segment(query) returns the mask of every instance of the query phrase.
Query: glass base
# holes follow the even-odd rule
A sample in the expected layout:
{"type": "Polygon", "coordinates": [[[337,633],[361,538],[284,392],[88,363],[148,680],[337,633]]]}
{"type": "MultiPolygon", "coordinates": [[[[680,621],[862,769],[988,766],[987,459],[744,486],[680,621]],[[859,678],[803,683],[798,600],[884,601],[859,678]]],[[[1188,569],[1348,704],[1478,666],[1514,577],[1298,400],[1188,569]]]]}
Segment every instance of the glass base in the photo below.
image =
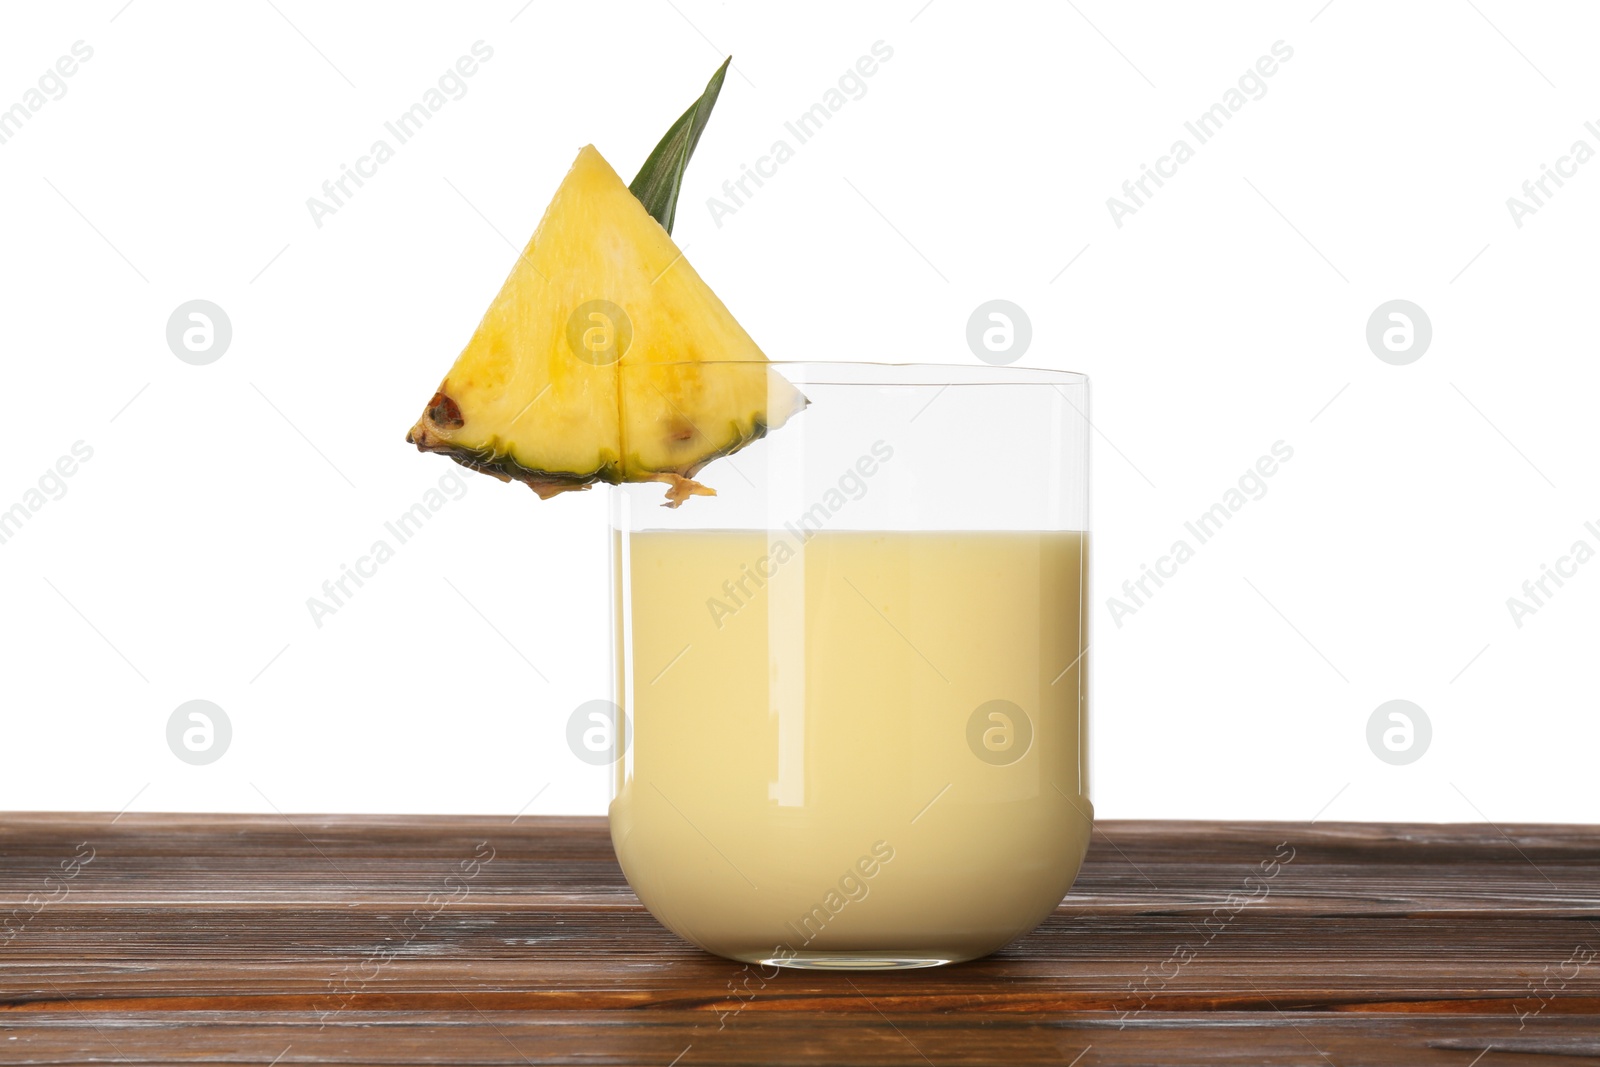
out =
{"type": "Polygon", "coordinates": [[[761,965],[814,970],[900,970],[926,968],[946,965],[956,961],[950,958],[897,956],[869,953],[804,954],[758,960],[761,965]]]}

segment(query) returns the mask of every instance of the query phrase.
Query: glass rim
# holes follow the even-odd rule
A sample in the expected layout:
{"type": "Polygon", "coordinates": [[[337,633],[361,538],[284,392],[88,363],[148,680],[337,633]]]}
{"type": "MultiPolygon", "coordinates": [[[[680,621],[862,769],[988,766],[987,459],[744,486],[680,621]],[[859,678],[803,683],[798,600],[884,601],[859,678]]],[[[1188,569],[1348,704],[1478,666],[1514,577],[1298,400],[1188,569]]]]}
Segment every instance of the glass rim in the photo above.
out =
{"type": "Polygon", "coordinates": [[[929,387],[953,387],[967,385],[1001,385],[1080,386],[1088,383],[1089,376],[1081,372],[1039,367],[1010,365],[838,360],[683,360],[619,364],[619,370],[682,367],[728,366],[737,367],[758,366],[793,373],[813,370],[820,373],[798,373],[799,381],[809,385],[929,387]]]}

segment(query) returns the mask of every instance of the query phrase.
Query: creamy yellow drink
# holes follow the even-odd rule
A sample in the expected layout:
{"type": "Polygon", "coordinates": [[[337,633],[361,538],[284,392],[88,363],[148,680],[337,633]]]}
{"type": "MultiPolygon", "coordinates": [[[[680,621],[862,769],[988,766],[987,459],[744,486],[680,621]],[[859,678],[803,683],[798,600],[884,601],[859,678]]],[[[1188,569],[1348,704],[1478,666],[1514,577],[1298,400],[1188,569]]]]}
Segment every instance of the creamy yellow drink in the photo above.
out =
{"type": "Polygon", "coordinates": [[[632,732],[609,815],[615,849],[628,879],[648,909],[674,932],[710,951],[747,961],[772,960],[802,965],[908,966],[981,957],[1039,924],[1061,900],[1077,873],[1091,830],[1086,757],[1086,544],[1080,532],[809,532],[789,528],[771,531],[652,531],[615,534],[623,703],[632,732]]]}

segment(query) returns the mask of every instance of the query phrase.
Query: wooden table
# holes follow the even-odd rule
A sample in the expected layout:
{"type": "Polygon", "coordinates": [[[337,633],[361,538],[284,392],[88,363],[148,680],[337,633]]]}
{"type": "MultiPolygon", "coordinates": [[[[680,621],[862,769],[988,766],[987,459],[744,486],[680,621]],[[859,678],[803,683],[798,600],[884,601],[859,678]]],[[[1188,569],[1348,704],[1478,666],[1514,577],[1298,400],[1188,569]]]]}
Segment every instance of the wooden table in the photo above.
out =
{"type": "Polygon", "coordinates": [[[1076,887],[1042,929],[987,960],[935,970],[852,974],[760,971],[699,953],[654,923],[622,880],[601,818],[0,815],[0,1063],[725,1064],[1342,1064],[1600,1064],[1600,830],[1582,827],[1140,822],[1103,823],[1076,887]]]}

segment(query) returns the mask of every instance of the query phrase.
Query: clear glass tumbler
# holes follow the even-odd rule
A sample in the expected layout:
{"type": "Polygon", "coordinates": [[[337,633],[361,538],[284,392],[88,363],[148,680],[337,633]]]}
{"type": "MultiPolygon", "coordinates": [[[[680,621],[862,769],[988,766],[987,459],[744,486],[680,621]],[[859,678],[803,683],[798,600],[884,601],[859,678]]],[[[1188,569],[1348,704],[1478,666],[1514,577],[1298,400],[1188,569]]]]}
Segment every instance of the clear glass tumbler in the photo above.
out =
{"type": "MultiPolygon", "coordinates": [[[[718,494],[664,509],[661,484],[626,485],[613,494],[615,698],[623,714],[609,827],[625,877],[654,916],[684,939],[723,957],[778,966],[857,968],[924,967],[985,956],[1033,929],[1053,911],[1075,879],[1092,830],[1088,777],[1088,380],[1080,374],[1008,367],[815,363],[770,364],[811,401],[784,425],[697,475],[718,494]]],[[[750,374],[749,365],[699,365],[709,389],[718,374],[750,374]]]]}

